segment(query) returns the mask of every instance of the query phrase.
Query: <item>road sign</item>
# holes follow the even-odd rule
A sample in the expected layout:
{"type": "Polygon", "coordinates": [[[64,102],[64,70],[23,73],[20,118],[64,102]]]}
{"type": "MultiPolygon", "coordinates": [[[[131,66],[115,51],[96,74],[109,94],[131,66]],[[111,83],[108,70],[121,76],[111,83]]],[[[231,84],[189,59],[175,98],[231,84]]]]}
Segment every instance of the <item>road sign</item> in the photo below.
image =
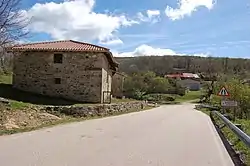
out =
{"type": "Polygon", "coordinates": [[[226,88],[224,87],[222,87],[218,94],[218,96],[229,96],[229,94],[226,88]]]}
{"type": "Polygon", "coordinates": [[[226,107],[237,107],[237,101],[227,100],[222,100],[221,102],[221,106],[226,107]]]}

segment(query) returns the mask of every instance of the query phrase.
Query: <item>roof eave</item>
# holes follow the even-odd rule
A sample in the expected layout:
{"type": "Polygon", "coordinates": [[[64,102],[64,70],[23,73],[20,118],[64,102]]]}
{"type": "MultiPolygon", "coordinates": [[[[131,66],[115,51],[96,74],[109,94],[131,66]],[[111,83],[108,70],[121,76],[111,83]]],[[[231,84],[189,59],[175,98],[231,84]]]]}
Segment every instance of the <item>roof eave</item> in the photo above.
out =
{"type": "Polygon", "coordinates": [[[100,52],[105,53],[110,51],[106,50],[108,51],[102,50],[81,50],[77,49],[79,50],[75,49],[77,50],[65,49],[27,49],[23,48],[25,49],[13,48],[14,47],[10,48],[7,48],[7,50],[14,52],[30,52],[34,51],[37,52],[41,52],[45,51],[46,52],[95,52],[102,53],[100,52]]]}

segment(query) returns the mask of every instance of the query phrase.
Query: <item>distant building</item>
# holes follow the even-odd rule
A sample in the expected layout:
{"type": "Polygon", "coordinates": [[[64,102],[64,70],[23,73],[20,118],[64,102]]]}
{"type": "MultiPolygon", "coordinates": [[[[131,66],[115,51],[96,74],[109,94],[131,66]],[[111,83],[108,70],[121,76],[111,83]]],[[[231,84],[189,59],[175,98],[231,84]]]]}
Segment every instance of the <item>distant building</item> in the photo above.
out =
{"type": "Polygon", "coordinates": [[[182,80],[179,80],[178,83],[180,86],[186,88],[191,91],[199,91],[201,89],[201,85],[200,81],[198,81],[190,79],[186,79],[182,80]]]}
{"type": "Polygon", "coordinates": [[[197,75],[199,74],[187,73],[182,73],[178,74],[171,74],[165,75],[166,78],[179,79],[184,80],[187,79],[198,80],[201,78],[197,75]]]}
{"type": "Polygon", "coordinates": [[[112,75],[116,72],[118,65],[114,60],[111,52],[106,48],[86,43],[70,40],[63,41],[46,42],[17,45],[8,49],[14,53],[13,84],[15,88],[22,90],[50,96],[59,97],[83,102],[98,103],[103,103],[110,102],[111,96],[112,75]]]}

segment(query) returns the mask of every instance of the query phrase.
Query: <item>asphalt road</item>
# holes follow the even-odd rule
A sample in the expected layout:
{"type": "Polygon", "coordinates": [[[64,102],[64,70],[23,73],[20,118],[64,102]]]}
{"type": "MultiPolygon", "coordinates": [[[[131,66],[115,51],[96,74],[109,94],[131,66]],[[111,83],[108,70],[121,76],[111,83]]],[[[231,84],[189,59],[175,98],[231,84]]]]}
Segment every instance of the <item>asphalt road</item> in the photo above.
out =
{"type": "Polygon", "coordinates": [[[230,166],[234,165],[220,139],[208,116],[200,112],[193,109],[194,105],[188,104],[183,105],[163,106],[148,111],[128,114],[119,116],[68,124],[26,133],[0,137],[0,165],[3,166],[148,166],[212,166],[230,166]]]}

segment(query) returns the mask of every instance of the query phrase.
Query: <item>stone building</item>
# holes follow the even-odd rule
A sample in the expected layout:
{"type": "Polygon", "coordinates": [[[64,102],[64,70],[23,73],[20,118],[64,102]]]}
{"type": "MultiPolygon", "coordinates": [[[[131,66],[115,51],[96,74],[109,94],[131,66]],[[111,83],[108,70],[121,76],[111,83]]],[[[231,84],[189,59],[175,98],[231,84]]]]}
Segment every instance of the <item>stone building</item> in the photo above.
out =
{"type": "Polygon", "coordinates": [[[111,87],[112,96],[118,98],[122,98],[123,96],[123,85],[125,77],[125,75],[121,73],[117,72],[113,75],[112,80],[112,89],[111,87]]]}
{"type": "Polygon", "coordinates": [[[106,103],[110,101],[111,97],[111,93],[112,75],[116,72],[118,65],[113,58],[112,53],[106,48],[86,43],[70,40],[65,40],[63,41],[59,41],[36,43],[17,45],[8,49],[14,53],[13,84],[14,88],[22,90],[50,96],[91,103],[106,103]]]}

